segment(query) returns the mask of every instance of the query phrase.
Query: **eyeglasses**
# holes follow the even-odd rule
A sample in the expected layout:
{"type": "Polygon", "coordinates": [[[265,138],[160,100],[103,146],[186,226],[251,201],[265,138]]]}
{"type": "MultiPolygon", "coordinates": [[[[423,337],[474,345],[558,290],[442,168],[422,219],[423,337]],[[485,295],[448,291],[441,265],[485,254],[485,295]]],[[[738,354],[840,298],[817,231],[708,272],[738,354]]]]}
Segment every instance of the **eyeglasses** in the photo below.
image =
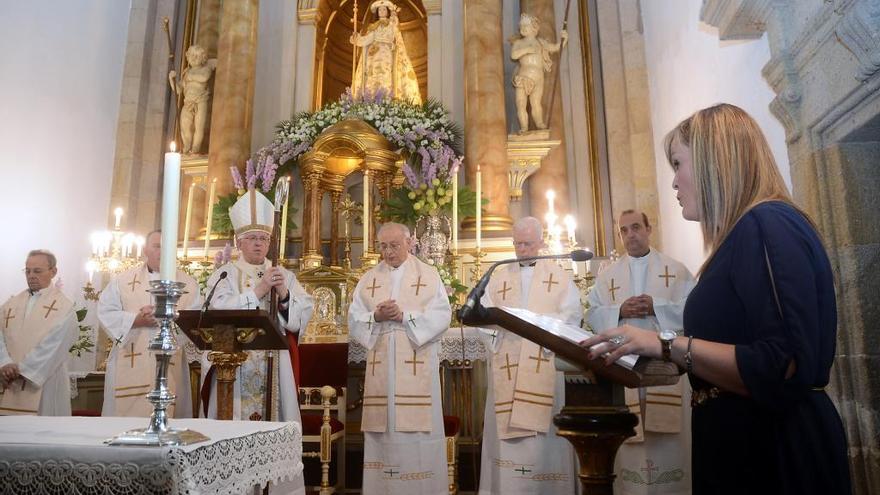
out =
{"type": "Polygon", "coordinates": [[[241,238],[252,243],[256,243],[260,242],[265,243],[269,243],[271,237],[267,236],[248,235],[241,238]]]}
{"type": "Polygon", "coordinates": [[[388,244],[380,243],[379,247],[380,251],[392,250],[395,251],[399,250],[402,246],[401,244],[397,243],[392,243],[388,244]]]}

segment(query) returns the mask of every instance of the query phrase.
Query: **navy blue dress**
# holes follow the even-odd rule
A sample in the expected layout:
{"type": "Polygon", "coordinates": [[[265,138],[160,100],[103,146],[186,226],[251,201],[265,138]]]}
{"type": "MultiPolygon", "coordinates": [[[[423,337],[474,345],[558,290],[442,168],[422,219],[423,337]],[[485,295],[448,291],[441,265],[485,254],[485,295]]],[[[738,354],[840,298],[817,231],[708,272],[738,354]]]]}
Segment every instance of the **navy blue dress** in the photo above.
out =
{"type": "MultiPolygon", "coordinates": [[[[688,299],[684,313],[685,333],[696,338],[735,345],[736,364],[751,397],[724,392],[692,408],[693,494],[851,494],[845,434],[839,414],[822,388],[827,384],[835,352],[837,318],[833,278],[827,254],[813,228],[797,210],[781,202],[766,202],[752,209],[735,226],[704,271],[688,299]],[[766,245],[780,303],[775,302],[765,256],[766,245]],[[784,378],[790,359],[796,361],[796,372],[790,379],[784,378]]],[[[694,390],[708,390],[713,386],[693,375],[689,377],[694,390]]],[[[698,361],[699,344],[694,351],[698,361]]]]}

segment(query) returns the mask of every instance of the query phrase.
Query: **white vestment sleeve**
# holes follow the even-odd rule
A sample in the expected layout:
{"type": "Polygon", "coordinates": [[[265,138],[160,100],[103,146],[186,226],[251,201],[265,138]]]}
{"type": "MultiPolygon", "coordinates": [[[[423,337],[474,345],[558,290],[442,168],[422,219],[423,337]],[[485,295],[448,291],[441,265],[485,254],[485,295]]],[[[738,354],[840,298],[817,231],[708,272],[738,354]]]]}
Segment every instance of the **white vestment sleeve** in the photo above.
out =
{"type": "Polygon", "coordinates": [[[620,317],[620,305],[616,304],[602,305],[598,295],[598,278],[596,283],[590,290],[588,297],[589,308],[587,314],[587,319],[590,326],[594,331],[598,333],[608,329],[617,327],[620,317]]]}
{"type": "Polygon", "coordinates": [[[403,312],[403,323],[406,329],[407,336],[417,349],[434,340],[447,330],[451,321],[451,308],[443,281],[438,279],[437,292],[422,312],[417,311],[403,312]]]}
{"type": "Polygon", "coordinates": [[[288,309],[288,321],[279,311],[278,316],[281,326],[289,332],[294,334],[298,333],[305,328],[312,315],[314,307],[314,299],[304,289],[292,273],[287,273],[287,286],[290,296],[290,305],[288,309]]]}
{"type": "Polygon", "coordinates": [[[78,333],[78,327],[75,312],[71,311],[65,318],[59,320],[41,342],[28,353],[19,365],[20,374],[36,385],[42,386],[45,382],[69,357],[68,351],[75,341],[78,333]]]}
{"type": "Polygon", "coordinates": [[[373,312],[369,310],[362,296],[362,292],[361,287],[364,282],[363,276],[355,288],[354,294],[354,298],[349,308],[348,317],[348,322],[350,337],[354,339],[367,349],[372,349],[376,344],[380,331],[381,325],[374,322],[373,312]]]}
{"type": "Polygon", "coordinates": [[[690,277],[687,281],[683,282],[684,293],[677,300],[671,301],[660,297],[654,298],[652,296],[655,315],[661,329],[677,330],[680,334],[683,329],[683,312],[688,295],[695,285],[695,280],[690,277]]]}
{"type": "MultiPolygon", "coordinates": [[[[256,295],[253,289],[248,289],[239,294],[234,290],[234,284],[238,284],[236,270],[231,269],[227,269],[228,277],[217,284],[213,297],[210,303],[210,307],[214,309],[255,309],[260,307],[260,299],[256,295]]],[[[209,279],[206,286],[208,291],[214,286],[223,270],[218,270],[213,273],[209,279]]]]}
{"type": "Polygon", "coordinates": [[[97,315],[99,320],[112,339],[124,345],[125,343],[124,339],[129,334],[136,317],[136,313],[128,312],[123,310],[122,301],[118,286],[118,281],[115,276],[101,292],[97,306],[97,315]]]}
{"type": "Polygon", "coordinates": [[[5,343],[5,339],[4,334],[0,331],[0,366],[4,366],[13,362],[8,352],[7,347],[5,343]]]}
{"type": "Polygon", "coordinates": [[[573,281],[569,281],[569,285],[565,298],[560,307],[560,311],[554,317],[574,326],[579,326],[583,318],[583,307],[580,298],[580,292],[573,281]]]}

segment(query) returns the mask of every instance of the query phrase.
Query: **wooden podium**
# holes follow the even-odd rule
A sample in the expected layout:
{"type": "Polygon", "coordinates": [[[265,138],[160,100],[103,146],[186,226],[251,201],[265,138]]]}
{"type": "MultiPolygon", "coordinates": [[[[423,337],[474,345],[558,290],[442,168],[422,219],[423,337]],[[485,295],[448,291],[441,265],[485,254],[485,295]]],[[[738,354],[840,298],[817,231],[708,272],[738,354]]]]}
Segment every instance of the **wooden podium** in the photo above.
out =
{"type": "Polygon", "coordinates": [[[675,364],[658,360],[640,358],[632,370],[619,365],[606,366],[602,359],[590,360],[588,350],[499,308],[484,308],[479,305],[461,320],[467,325],[478,327],[501,327],[554,352],[556,356],[581,369],[584,374],[583,383],[572,383],[566,379],[565,390],[566,398],[564,407],[553,420],[558,428],[558,435],[563,436],[573,444],[580,462],[579,477],[584,495],[612,495],[615,476],[613,471],[616,452],[625,439],[634,435],[638,419],[625,405],[623,387],[631,388],[675,384],[682,373],[675,364]]]}
{"type": "Polygon", "coordinates": [[[248,359],[245,350],[289,350],[288,345],[275,320],[265,311],[260,308],[250,310],[181,310],[176,321],[179,326],[199,349],[210,351],[209,359],[216,368],[217,386],[217,419],[232,420],[233,416],[234,383],[237,368],[248,359]]]}

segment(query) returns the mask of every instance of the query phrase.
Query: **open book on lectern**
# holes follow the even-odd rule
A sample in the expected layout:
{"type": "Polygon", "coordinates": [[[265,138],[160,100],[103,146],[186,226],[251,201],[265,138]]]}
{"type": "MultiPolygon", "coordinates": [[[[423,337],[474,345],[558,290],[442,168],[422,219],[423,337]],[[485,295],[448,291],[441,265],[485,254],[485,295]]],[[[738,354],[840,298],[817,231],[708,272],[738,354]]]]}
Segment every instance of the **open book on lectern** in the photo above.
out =
{"type": "MultiPolygon", "coordinates": [[[[593,332],[564,322],[556,318],[549,316],[532,312],[526,309],[509,307],[500,307],[500,309],[549,333],[562,338],[574,344],[578,344],[582,341],[595,335],[593,332]]],[[[628,369],[632,370],[636,364],[639,355],[630,354],[621,357],[614,363],[628,369]]],[[[604,347],[608,347],[608,343],[600,343],[590,348],[593,349],[600,349],[604,347]]]]}

